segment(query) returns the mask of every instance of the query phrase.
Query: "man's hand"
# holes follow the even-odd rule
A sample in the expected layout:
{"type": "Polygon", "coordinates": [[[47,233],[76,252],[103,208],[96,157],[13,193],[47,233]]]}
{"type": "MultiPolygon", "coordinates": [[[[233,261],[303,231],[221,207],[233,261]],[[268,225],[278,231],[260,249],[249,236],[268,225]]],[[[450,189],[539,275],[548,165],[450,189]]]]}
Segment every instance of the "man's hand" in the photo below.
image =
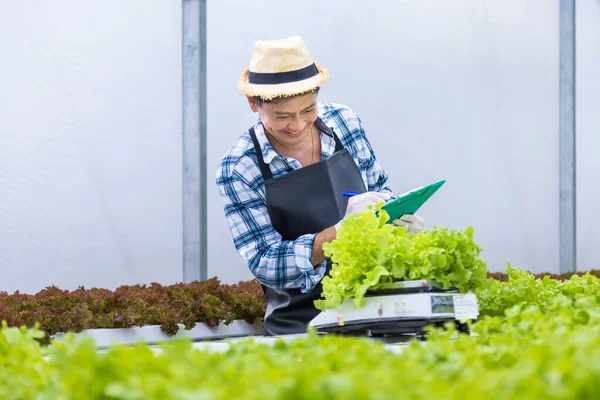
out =
{"type": "Polygon", "coordinates": [[[336,230],[334,226],[332,226],[318,233],[315,237],[313,245],[312,256],[312,263],[313,267],[317,265],[326,259],[323,249],[323,244],[333,241],[336,237],[336,230]]]}
{"type": "Polygon", "coordinates": [[[348,201],[346,212],[344,218],[335,225],[335,231],[339,230],[344,221],[348,216],[353,214],[357,215],[359,212],[363,212],[368,210],[368,206],[374,205],[387,200],[391,198],[391,195],[389,193],[377,192],[367,192],[351,197],[348,201]]]}
{"type": "Polygon", "coordinates": [[[400,217],[392,222],[395,226],[402,226],[407,228],[409,233],[413,233],[412,234],[421,232],[424,228],[424,220],[416,214],[412,215],[406,214],[400,217]]]}

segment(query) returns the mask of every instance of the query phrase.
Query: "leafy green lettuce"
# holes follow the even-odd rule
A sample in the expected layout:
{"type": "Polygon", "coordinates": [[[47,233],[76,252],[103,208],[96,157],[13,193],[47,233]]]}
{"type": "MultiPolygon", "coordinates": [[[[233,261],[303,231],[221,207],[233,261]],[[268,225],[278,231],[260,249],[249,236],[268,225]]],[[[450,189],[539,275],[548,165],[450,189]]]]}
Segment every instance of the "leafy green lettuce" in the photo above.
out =
{"type": "Polygon", "coordinates": [[[574,275],[569,279],[563,280],[557,280],[547,276],[541,279],[535,277],[532,273],[518,269],[508,263],[506,272],[510,280],[503,282],[493,279],[489,280],[490,284],[479,289],[477,293],[480,316],[503,316],[506,310],[521,304],[538,306],[543,311],[549,310],[550,301],[559,296],[565,296],[570,299],[575,300],[582,298],[595,298],[600,305],[600,279],[588,272],[582,276],[574,275]]]}
{"type": "Polygon", "coordinates": [[[541,308],[535,305],[520,304],[506,310],[503,316],[486,316],[471,325],[473,336],[457,333],[452,323],[445,328],[431,328],[427,342],[412,341],[397,352],[388,350],[382,340],[336,335],[303,335],[291,340],[277,338],[271,343],[249,339],[232,342],[227,350],[208,349],[185,338],[161,343],[153,349],[145,343],[134,345],[115,345],[104,351],[97,351],[92,338],[76,339],[70,334],[42,349],[35,340],[42,332],[2,326],[0,330],[0,399],[13,400],[142,400],[167,399],[171,400],[288,399],[303,400],[322,399],[442,399],[446,400],[531,399],[597,399],[600,379],[600,309],[595,296],[571,297],[559,294],[541,308]]]}
{"type": "Polygon", "coordinates": [[[370,211],[360,213],[356,216],[349,216],[338,231],[336,239],[323,245],[325,256],[331,257],[332,267],[330,274],[322,279],[323,290],[322,298],[314,302],[315,306],[321,310],[334,308],[350,298],[354,298],[354,304],[358,309],[365,305],[364,295],[370,288],[377,288],[398,281],[424,279],[433,280],[443,284],[444,288],[455,288],[464,293],[479,287],[487,282],[487,270],[485,262],[478,257],[482,249],[473,239],[474,230],[471,226],[463,230],[449,230],[445,228],[434,227],[417,234],[409,234],[406,228],[387,224],[389,217],[380,204],[376,206],[377,213],[370,211]]]}

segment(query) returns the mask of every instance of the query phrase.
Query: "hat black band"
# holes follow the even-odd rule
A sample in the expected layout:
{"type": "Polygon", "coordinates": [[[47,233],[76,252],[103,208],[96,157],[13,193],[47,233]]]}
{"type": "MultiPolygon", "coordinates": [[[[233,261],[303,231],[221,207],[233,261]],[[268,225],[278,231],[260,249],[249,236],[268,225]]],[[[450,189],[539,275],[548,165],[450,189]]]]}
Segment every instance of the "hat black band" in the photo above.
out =
{"type": "Polygon", "coordinates": [[[318,75],[319,71],[314,63],[306,67],[298,70],[284,72],[270,73],[263,73],[249,72],[248,75],[249,83],[254,84],[279,84],[299,81],[307,79],[317,75],[318,75]]]}

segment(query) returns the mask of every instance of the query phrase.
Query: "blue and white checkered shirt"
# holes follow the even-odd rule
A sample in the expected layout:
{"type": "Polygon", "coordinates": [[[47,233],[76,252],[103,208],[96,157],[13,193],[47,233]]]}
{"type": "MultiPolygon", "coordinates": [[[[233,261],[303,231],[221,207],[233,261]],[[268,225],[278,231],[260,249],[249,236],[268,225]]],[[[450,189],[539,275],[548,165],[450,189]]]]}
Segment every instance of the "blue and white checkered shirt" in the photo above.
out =
{"type": "MultiPolygon", "coordinates": [[[[216,181],[224,206],[225,213],[236,249],[248,264],[250,270],[260,283],[266,286],[286,289],[300,288],[302,292],[310,292],[324,276],[327,260],[312,268],[312,249],[316,233],[303,235],[292,241],[284,241],[271,224],[266,204],[264,182],[259,168],[255,150],[249,132],[245,132],[224,156],[217,170],[216,181]]],[[[386,185],[388,176],[378,162],[362,127],[359,117],[349,108],[340,104],[318,103],[318,115],[326,125],[333,129],[349,152],[358,166],[368,191],[392,192],[386,185]]],[[[265,164],[269,166],[275,178],[302,167],[297,160],[280,155],[269,142],[264,132],[262,124],[257,120],[254,129],[263,154],[265,164]]],[[[333,154],[335,147],[334,139],[321,131],[322,158],[327,159],[333,154]]]]}

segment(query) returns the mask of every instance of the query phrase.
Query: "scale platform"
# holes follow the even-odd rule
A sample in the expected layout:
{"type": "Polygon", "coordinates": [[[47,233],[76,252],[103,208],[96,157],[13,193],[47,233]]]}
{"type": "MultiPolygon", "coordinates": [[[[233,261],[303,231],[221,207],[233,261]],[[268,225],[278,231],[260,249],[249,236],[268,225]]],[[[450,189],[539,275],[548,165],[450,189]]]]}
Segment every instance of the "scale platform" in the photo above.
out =
{"type": "Polygon", "coordinates": [[[470,333],[466,321],[473,321],[477,319],[479,313],[476,295],[470,292],[462,294],[455,289],[443,289],[442,285],[436,282],[428,280],[414,280],[397,282],[378,289],[369,290],[365,296],[366,305],[359,309],[354,306],[353,299],[349,299],[336,308],[321,312],[309,323],[310,327],[315,329],[318,333],[336,333],[340,334],[387,337],[397,337],[401,336],[414,337],[425,340],[424,328],[429,325],[442,327],[446,322],[454,322],[459,332],[470,333]]]}

